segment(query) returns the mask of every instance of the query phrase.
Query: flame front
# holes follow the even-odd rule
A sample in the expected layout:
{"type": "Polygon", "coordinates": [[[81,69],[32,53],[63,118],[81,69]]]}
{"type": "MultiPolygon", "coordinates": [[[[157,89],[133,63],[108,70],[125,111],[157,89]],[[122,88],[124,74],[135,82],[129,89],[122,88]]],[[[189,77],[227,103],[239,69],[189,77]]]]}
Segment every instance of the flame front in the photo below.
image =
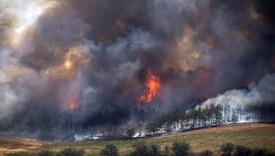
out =
{"type": "Polygon", "coordinates": [[[161,85],[160,80],[160,78],[152,73],[150,69],[147,74],[145,84],[146,90],[145,94],[140,97],[139,98],[138,100],[140,104],[147,103],[147,104],[152,102],[153,99],[157,94],[159,90],[161,85]]]}

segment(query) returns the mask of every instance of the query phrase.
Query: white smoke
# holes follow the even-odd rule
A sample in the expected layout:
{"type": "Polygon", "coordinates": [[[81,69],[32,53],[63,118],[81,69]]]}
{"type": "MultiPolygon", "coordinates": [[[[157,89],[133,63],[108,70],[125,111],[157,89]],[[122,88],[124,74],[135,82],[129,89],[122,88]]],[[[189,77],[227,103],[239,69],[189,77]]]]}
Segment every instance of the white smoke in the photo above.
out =
{"type": "Polygon", "coordinates": [[[201,109],[211,105],[212,104],[216,105],[220,105],[224,106],[225,105],[229,105],[234,108],[236,108],[240,106],[244,106],[246,105],[260,103],[262,100],[261,92],[260,94],[256,89],[248,90],[241,90],[233,89],[235,90],[231,90],[217,96],[218,97],[212,98],[211,98],[202,103],[201,109]]]}
{"type": "Polygon", "coordinates": [[[275,101],[275,84],[275,74],[268,74],[261,78],[257,84],[252,84],[247,88],[249,89],[243,89],[239,90],[235,89],[231,90],[217,96],[218,97],[211,98],[202,103],[201,108],[203,109],[208,107],[211,105],[215,105],[215,106],[219,105],[223,107],[223,111],[225,111],[225,108],[230,110],[229,111],[229,117],[225,117],[225,112],[223,112],[224,116],[224,118],[232,118],[232,115],[237,112],[242,115],[244,116],[241,120],[243,121],[248,120],[247,116],[251,116],[244,110],[249,106],[256,105],[269,104],[273,104],[275,101]]]}
{"type": "Polygon", "coordinates": [[[217,105],[225,105],[227,104],[233,107],[250,105],[254,104],[258,104],[269,103],[275,102],[275,96],[274,98],[275,92],[275,81],[275,74],[269,74],[271,75],[267,75],[260,79],[260,81],[256,84],[251,84],[248,89],[244,89],[240,90],[234,89],[221,94],[214,98],[211,98],[202,103],[202,108],[203,108],[212,104],[217,105]]]}
{"type": "Polygon", "coordinates": [[[27,98],[26,92],[24,90],[21,86],[20,84],[25,80],[27,75],[31,75],[30,73],[31,71],[23,67],[24,66],[19,66],[16,59],[11,57],[9,51],[7,50],[3,50],[1,51],[0,52],[0,119],[2,119],[10,116],[15,110],[20,108],[20,102],[22,106],[22,104],[27,98]]]}
{"type": "Polygon", "coordinates": [[[272,75],[267,75],[261,79],[257,85],[256,84],[255,88],[261,95],[261,103],[274,103],[275,101],[275,74],[270,74],[272,75]]]}
{"type": "Polygon", "coordinates": [[[0,119],[1,119],[10,115],[15,105],[18,101],[18,99],[15,92],[11,89],[9,85],[0,85],[0,101],[1,99],[0,108],[0,119]]]}

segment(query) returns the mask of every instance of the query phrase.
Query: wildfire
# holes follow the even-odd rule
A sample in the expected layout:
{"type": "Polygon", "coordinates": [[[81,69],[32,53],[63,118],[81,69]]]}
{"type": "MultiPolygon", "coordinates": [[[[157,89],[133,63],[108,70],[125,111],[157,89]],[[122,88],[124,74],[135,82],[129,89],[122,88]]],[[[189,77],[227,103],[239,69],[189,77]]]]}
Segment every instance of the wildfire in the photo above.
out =
{"type": "Polygon", "coordinates": [[[158,76],[154,75],[151,71],[150,69],[147,74],[145,84],[146,90],[145,94],[140,97],[139,97],[138,101],[140,102],[138,103],[150,103],[157,94],[158,90],[159,91],[161,83],[160,84],[160,80],[158,76]]]}
{"type": "Polygon", "coordinates": [[[73,111],[77,110],[78,109],[78,105],[76,100],[72,99],[70,99],[67,104],[67,106],[68,110],[73,111]]]}
{"type": "Polygon", "coordinates": [[[79,87],[73,83],[71,87],[70,85],[71,88],[68,90],[69,94],[65,97],[67,97],[66,104],[65,106],[66,110],[71,111],[75,111],[79,110],[80,107],[79,102],[79,97],[80,99],[79,93],[80,95],[79,90],[80,89],[76,87],[79,87]]]}

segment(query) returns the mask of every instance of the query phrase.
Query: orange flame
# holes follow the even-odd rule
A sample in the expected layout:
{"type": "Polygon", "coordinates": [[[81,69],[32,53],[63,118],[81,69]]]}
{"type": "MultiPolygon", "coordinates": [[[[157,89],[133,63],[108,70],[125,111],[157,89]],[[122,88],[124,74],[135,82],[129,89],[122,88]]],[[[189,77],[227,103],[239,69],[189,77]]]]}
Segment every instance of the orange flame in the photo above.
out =
{"type": "Polygon", "coordinates": [[[146,93],[140,97],[139,97],[138,101],[140,102],[138,103],[150,103],[157,94],[158,90],[159,91],[161,83],[160,82],[160,78],[152,73],[151,70],[149,70],[146,77],[145,85],[146,89],[146,93]]]}
{"type": "Polygon", "coordinates": [[[79,102],[78,104],[79,98],[79,93],[77,92],[71,93],[73,95],[69,96],[69,97],[66,103],[66,109],[70,111],[77,111],[79,108],[79,102]]]}
{"type": "Polygon", "coordinates": [[[76,100],[72,99],[70,99],[67,104],[67,106],[68,110],[73,111],[77,110],[78,108],[78,104],[76,100]]]}

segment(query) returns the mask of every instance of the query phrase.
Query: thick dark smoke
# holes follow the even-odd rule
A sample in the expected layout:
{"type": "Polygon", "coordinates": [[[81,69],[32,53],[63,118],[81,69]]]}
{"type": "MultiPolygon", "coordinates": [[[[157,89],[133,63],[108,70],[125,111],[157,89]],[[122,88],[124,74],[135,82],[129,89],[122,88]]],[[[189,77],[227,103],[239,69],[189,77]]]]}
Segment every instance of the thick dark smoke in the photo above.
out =
{"type": "MultiPolygon", "coordinates": [[[[258,93],[266,93],[265,89],[274,91],[275,87],[274,83],[267,78],[274,79],[275,63],[275,19],[275,4],[273,0],[227,0],[223,1],[217,0],[114,0],[32,0],[27,2],[22,0],[0,0],[0,130],[28,134],[42,138],[55,138],[61,134],[76,132],[91,131],[99,129],[116,133],[116,129],[126,129],[126,127],[138,127],[147,121],[164,113],[171,112],[177,109],[186,109],[229,90],[236,89],[245,89],[261,80],[261,88],[258,93]],[[150,104],[138,104],[138,98],[146,92],[145,82],[148,71],[152,71],[160,80],[160,89],[150,104]]],[[[270,103],[274,103],[275,99],[271,98],[270,103]]]]}

